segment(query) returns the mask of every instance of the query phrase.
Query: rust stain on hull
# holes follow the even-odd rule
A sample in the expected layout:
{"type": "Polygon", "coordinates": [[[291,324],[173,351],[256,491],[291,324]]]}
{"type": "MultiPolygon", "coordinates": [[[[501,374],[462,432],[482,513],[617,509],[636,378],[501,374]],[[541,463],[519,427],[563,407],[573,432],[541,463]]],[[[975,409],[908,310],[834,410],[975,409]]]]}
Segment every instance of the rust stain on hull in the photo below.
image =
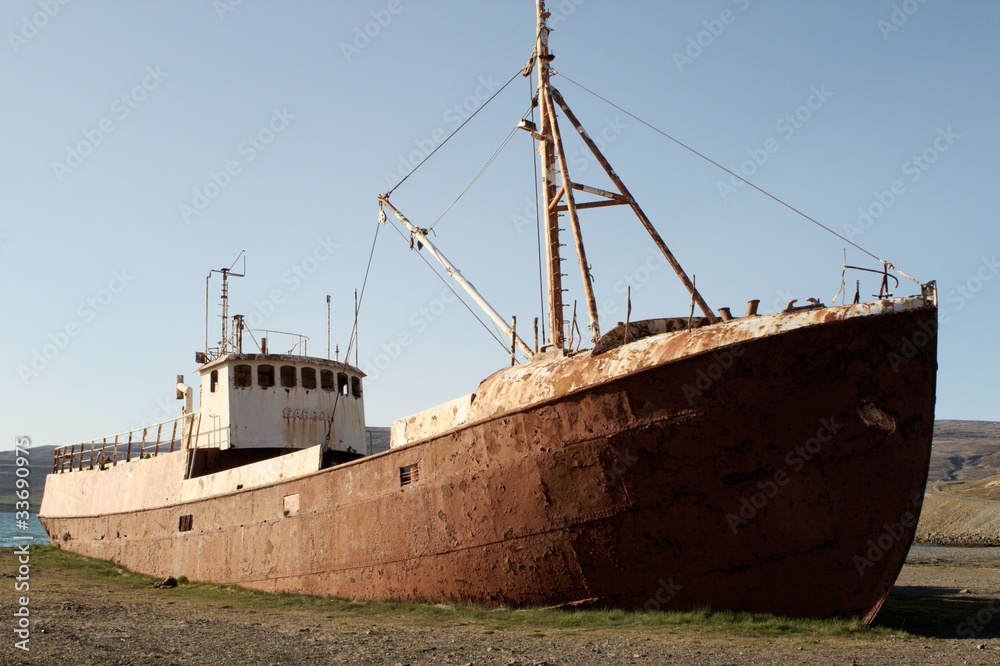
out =
{"type": "MultiPolygon", "coordinates": [[[[677,610],[707,606],[794,616],[854,615],[870,622],[888,594],[912,542],[927,474],[933,419],[936,349],[930,342],[900,363],[891,362],[901,343],[937,315],[929,308],[836,321],[759,339],[704,329],[701,335],[732,336],[728,344],[586,386],[586,376],[562,378],[560,384],[572,392],[493,416],[373,457],[260,488],[143,511],[99,516],[41,517],[56,545],[157,576],[173,575],[276,591],[295,591],[360,599],[472,600],[489,604],[557,605],[581,602],[619,608],[677,610]],[[893,419],[894,430],[871,426],[867,404],[893,419]],[[190,515],[190,531],[178,532],[179,516],[190,515]],[[411,475],[403,486],[401,471],[409,466],[411,475]]],[[[580,360],[584,375],[606,359],[580,360]]],[[[477,391],[476,402],[488,400],[489,379],[477,391]]]]}

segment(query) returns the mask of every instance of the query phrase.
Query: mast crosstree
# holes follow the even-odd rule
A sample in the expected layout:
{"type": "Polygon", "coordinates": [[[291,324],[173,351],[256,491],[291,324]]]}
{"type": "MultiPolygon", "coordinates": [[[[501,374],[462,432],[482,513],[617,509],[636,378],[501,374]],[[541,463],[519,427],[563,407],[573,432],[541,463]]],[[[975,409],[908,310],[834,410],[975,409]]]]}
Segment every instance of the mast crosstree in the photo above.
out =
{"type": "Polygon", "coordinates": [[[565,212],[568,216],[576,248],[587,303],[592,341],[596,343],[600,336],[600,324],[592,284],[593,280],[584,247],[578,213],[579,209],[615,205],[629,205],[693,298],[706,317],[715,317],[713,312],[620,178],[559,93],[551,84],[551,62],[554,58],[549,49],[547,19],[550,15],[545,8],[545,0],[537,0],[538,25],[535,52],[524,71],[525,76],[530,75],[534,63],[538,65],[537,105],[540,111],[540,129],[532,134],[538,142],[542,165],[543,200],[549,305],[549,319],[553,348],[564,348],[566,319],[564,313],[560,247],[559,215],[565,212]],[[570,176],[555,107],[560,108],[619,191],[615,193],[573,182],[570,176]],[[574,189],[604,198],[594,202],[576,203],[574,189]],[[557,168],[561,177],[557,183],[557,168]]]}

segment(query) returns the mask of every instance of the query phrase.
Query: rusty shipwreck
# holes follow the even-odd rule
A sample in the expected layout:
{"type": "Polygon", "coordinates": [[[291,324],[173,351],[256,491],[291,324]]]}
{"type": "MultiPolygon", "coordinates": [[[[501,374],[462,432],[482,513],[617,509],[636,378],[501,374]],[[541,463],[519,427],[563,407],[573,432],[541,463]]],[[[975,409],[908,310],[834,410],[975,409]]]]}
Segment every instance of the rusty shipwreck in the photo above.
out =
{"type": "Polygon", "coordinates": [[[539,143],[548,291],[548,338],[529,346],[413,223],[383,194],[380,224],[395,217],[418,246],[434,255],[505,332],[523,360],[484,379],[471,394],[392,423],[390,449],[373,448],[364,420],[363,372],[346,362],[307,355],[302,345],[281,353],[245,351],[240,317],[216,347],[200,354],[200,404],[195,412],[192,388],[178,381],[178,396],[186,401],[181,417],[152,427],[61,447],[46,483],[40,518],[55,545],[151,574],[360,599],[468,600],[490,604],[533,605],[589,604],[630,609],[721,608],[800,616],[858,616],[870,622],[891,590],[912,540],[928,470],[935,398],[937,299],[934,283],[919,284],[915,296],[891,297],[885,277],[894,266],[882,262],[883,286],[877,299],[827,306],[817,301],[761,315],[753,302],[743,317],[710,307],[553,85],[544,0],[539,0],[535,48],[524,74],[536,76],[538,124],[525,118],[521,126],[539,143]],[[702,314],[621,323],[601,335],[578,215],[587,208],[613,205],[630,208],[678,275],[702,314]],[[590,319],[593,348],[575,349],[563,302],[560,223],[568,227],[578,258],[590,319]],[[572,181],[557,117],[560,111],[605,169],[616,192],[572,181]]]}

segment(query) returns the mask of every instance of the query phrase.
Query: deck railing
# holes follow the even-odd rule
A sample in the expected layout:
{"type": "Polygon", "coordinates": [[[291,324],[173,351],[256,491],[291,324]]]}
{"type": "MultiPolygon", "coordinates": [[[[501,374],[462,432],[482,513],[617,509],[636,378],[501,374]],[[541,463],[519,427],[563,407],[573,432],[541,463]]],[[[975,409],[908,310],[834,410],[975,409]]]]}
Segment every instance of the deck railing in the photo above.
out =
{"type": "Polygon", "coordinates": [[[59,473],[95,469],[102,469],[136,459],[155,457],[161,453],[169,453],[185,448],[192,448],[197,445],[200,427],[200,412],[190,414],[140,428],[100,438],[85,441],[55,449],[53,464],[53,473],[59,473]]]}

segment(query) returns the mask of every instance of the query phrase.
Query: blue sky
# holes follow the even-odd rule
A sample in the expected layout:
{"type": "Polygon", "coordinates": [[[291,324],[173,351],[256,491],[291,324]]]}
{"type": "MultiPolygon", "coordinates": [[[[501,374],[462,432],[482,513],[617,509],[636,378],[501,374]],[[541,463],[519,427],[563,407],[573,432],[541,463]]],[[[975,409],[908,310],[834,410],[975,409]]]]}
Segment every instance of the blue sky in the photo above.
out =
{"type": "MultiPolygon", "coordinates": [[[[348,347],[355,289],[361,287],[377,223],[377,198],[523,66],[533,48],[533,1],[380,0],[347,2],[237,0],[112,1],[6,0],[0,7],[3,103],[0,107],[0,288],[3,322],[0,332],[0,448],[12,448],[15,435],[29,435],[36,445],[62,444],[124,430],[180,412],[172,387],[177,373],[195,381],[194,352],[204,348],[205,275],[247,252],[247,276],[231,282],[231,308],[257,327],[308,334],[312,354],[326,354],[326,294],[333,296],[333,343],[348,347]]],[[[845,244],[817,228],[575,86],[572,79],[713,158],[921,280],[937,280],[942,298],[937,418],[998,420],[996,331],[1000,328],[1000,203],[995,194],[1000,175],[1000,3],[981,1],[768,2],[757,0],[690,2],[552,1],[555,84],[596,138],[711,305],[742,312],[748,299],[759,298],[764,313],[813,295],[829,304],[839,286],[845,244]]],[[[388,226],[379,232],[361,312],[359,362],[365,371],[368,422],[376,426],[474,390],[479,380],[508,363],[506,353],[388,226]]],[[[522,332],[539,310],[531,141],[518,132],[488,171],[436,226],[434,241],[504,316],[517,315],[522,332]]],[[[689,299],[627,211],[602,209],[583,220],[605,331],[624,318],[625,286],[632,285],[633,318],[687,314],[689,299]]],[[[530,85],[520,76],[394,193],[392,200],[413,222],[426,227],[449,206],[529,107],[530,85]]],[[[603,188],[597,167],[572,143],[575,179],[603,188]]],[[[211,341],[218,340],[218,278],[212,281],[211,341]]],[[[585,319],[577,269],[568,262],[569,285],[585,319]]],[[[878,289],[871,276],[848,274],[868,296],[878,289]]],[[[870,258],[848,247],[847,263],[878,268],[870,258]]],[[[897,294],[916,293],[916,285],[903,280],[897,294]]]]}

